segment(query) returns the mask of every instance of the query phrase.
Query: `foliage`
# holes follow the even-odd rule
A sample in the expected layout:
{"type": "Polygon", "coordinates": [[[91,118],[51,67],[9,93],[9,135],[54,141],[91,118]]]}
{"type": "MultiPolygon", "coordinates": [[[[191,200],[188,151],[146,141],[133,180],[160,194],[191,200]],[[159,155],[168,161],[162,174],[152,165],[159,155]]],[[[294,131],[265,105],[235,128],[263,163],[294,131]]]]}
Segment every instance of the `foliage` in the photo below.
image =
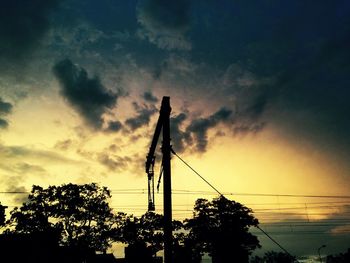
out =
{"type": "Polygon", "coordinates": [[[248,258],[252,251],[260,246],[257,237],[249,232],[249,227],[258,225],[258,220],[251,214],[252,210],[235,201],[231,201],[222,196],[210,202],[205,199],[198,199],[195,204],[194,210],[194,214],[192,219],[185,220],[185,228],[189,230],[188,238],[191,242],[195,250],[211,255],[213,262],[248,262],[248,258]]]}
{"type": "MultiPolygon", "coordinates": [[[[151,212],[147,212],[139,218],[134,216],[127,217],[124,226],[122,230],[121,241],[130,245],[142,244],[146,245],[153,255],[154,255],[159,251],[163,249],[163,222],[164,218],[163,215],[158,214],[151,212]]],[[[178,221],[173,221],[173,230],[176,230],[182,228],[182,223],[178,221]]]]}
{"type": "Polygon", "coordinates": [[[1,202],[0,204],[0,227],[4,226],[5,224],[6,217],[5,216],[5,209],[8,207],[1,205],[1,202]]]}
{"type": "Polygon", "coordinates": [[[81,185],[69,184],[58,186],[50,186],[45,189],[39,186],[33,186],[27,202],[20,208],[15,208],[11,213],[11,218],[7,223],[9,231],[13,231],[19,233],[30,233],[46,231],[52,229],[59,231],[60,235],[60,244],[68,246],[73,246],[90,248],[96,251],[105,251],[110,245],[113,240],[119,235],[122,224],[125,219],[126,215],[122,213],[113,214],[107,200],[111,197],[110,192],[106,187],[100,187],[94,183],[81,185]]]}

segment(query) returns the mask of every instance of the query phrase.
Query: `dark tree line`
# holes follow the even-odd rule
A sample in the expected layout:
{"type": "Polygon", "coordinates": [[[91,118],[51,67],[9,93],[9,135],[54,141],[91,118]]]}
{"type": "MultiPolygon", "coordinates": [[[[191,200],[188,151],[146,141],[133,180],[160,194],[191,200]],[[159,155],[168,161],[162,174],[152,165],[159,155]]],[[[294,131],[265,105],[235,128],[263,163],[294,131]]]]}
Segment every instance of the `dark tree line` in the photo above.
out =
{"type": "Polygon", "coordinates": [[[10,219],[6,222],[7,232],[12,232],[26,234],[49,231],[54,231],[59,233],[59,243],[64,246],[84,247],[93,249],[97,251],[105,251],[113,240],[121,226],[121,222],[125,221],[126,214],[122,213],[113,213],[112,209],[109,207],[108,200],[111,196],[108,189],[92,183],[83,185],[68,184],[57,187],[51,186],[45,189],[39,186],[33,186],[32,190],[27,201],[23,203],[22,207],[13,209],[10,214],[10,219]]]}
{"type": "MultiPolygon", "coordinates": [[[[98,252],[106,252],[113,242],[121,242],[127,245],[126,254],[129,258],[128,262],[154,262],[157,253],[163,249],[163,216],[149,211],[140,217],[118,212],[114,212],[109,205],[111,194],[107,188],[92,183],[83,185],[67,184],[60,186],[50,186],[45,189],[39,186],[33,186],[26,202],[10,211],[9,219],[4,218],[6,206],[0,205],[0,227],[2,231],[0,238],[0,251],[16,254],[18,261],[13,260],[10,262],[64,262],[68,263],[87,262],[87,257],[92,257],[98,252]],[[31,254],[35,254],[32,261],[28,260],[31,254]],[[18,254],[18,246],[22,248],[18,254]]],[[[295,262],[296,258],[286,253],[270,251],[261,257],[257,256],[250,257],[253,251],[260,246],[258,238],[249,232],[249,228],[258,225],[258,220],[252,215],[252,210],[239,203],[221,196],[210,201],[203,199],[198,199],[195,204],[192,218],[182,221],[173,221],[174,245],[174,262],[189,263],[199,263],[204,254],[209,254],[212,258],[212,262],[217,263],[235,262],[242,263],[249,262],[249,256],[251,263],[290,263],[295,262]]],[[[327,256],[326,262],[333,263],[341,263],[350,262],[349,250],[345,253],[327,256]]]]}
{"type": "MultiPolygon", "coordinates": [[[[39,186],[34,186],[27,200],[21,207],[13,209],[10,213],[10,218],[6,221],[2,220],[0,208],[0,222],[5,230],[1,236],[18,234],[25,235],[34,235],[40,233],[54,233],[58,246],[74,248],[82,251],[105,252],[113,242],[121,242],[128,245],[129,255],[135,255],[142,256],[145,263],[147,258],[154,258],[157,252],[163,249],[163,216],[155,213],[147,213],[139,217],[119,212],[114,212],[110,207],[108,202],[111,196],[110,191],[105,187],[101,187],[96,184],[92,183],[83,185],[67,184],[60,186],[50,186],[45,189],[39,186]],[[134,251],[144,251],[138,254],[134,251]]],[[[173,220],[174,242],[174,258],[176,262],[199,262],[204,254],[210,254],[214,263],[237,262],[241,263],[249,262],[249,257],[254,250],[260,247],[257,237],[249,232],[249,228],[258,225],[258,220],[252,215],[252,210],[237,202],[229,200],[221,196],[210,201],[203,199],[197,199],[194,208],[193,217],[182,222],[173,220]]]]}

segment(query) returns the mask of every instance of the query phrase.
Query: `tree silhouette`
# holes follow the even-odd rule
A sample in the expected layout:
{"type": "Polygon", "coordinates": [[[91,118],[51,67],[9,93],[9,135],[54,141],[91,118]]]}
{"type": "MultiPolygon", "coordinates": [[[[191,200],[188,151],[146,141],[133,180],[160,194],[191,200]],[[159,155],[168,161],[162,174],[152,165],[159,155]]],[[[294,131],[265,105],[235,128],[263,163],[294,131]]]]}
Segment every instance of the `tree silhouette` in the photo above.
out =
{"type": "Polygon", "coordinates": [[[49,231],[54,229],[60,233],[60,244],[66,246],[92,249],[95,251],[105,251],[110,245],[120,234],[120,230],[125,219],[126,215],[122,213],[113,214],[111,209],[107,201],[111,196],[110,191],[105,187],[100,187],[94,183],[81,185],[71,184],[67,184],[60,186],[50,186],[45,189],[39,186],[33,186],[27,201],[21,208],[15,208],[11,213],[11,219],[7,222],[8,230],[18,233],[31,233],[49,231]]]}
{"type": "Polygon", "coordinates": [[[148,247],[152,255],[155,255],[157,251],[161,250],[163,247],[163,231],[162,233],[163,225],[163,216],[152,212],[148,212],[141,216],[142,217],[129,216],[126,220],[124,227],[122,231],[122,239],[121,241],[130,245],[141,244],[141,243],[148,247]]]}
{"type": "Polygon", "coordinates": [[[196,241],[190,238],[189,239],[189,234],[183,231],[182,231],[175,233],[174,244],[173,249],[174,247],[174,262],[177,263],[200,263],[202,258],[201,250],[196,241]]]}
{"type": "MultiPolygon", "coordinates": [[[[164,242],[163,233],[164,217],[162,215],[151,212],[148,212],[140,217],[130,216],[126,219],[124,226],[122,230],[121,241],[130,245],[131,246],[142,246],[147,248],[150,252],[153,257],[155,256],[157,252],[163,249],[163,240],[164,242]]],[[[173,223],[173,230],[177,230],[182,227],[182,223],[178,221],[174,220],[173,223]]]]}
{"type": "Polygon", "coordinates": [[[222,196],[210,202],[205,199],[198,199],[195,204],[193,218],[185,220],[185,228],[189,230],[188,238],[192,241],[194,249],[203,253],[208,253],[212,258],[212,262],[216,263],[233,262],[240,262],[238,263],[248,262],[249,256],[254,249],[260,247],[257,237],[249,232],[249,227],[258,225],[258,220],[252,214],[252,210],[235,201],[231,201],[222,196]]]}
{"type": "Polygon", "coordinates": [[[6,206],[1,205],[1,204],[0,202],[0,227],[3,227],[5,224],[6,219],[5,214],[5,209],[8,207],[6,206]]]}

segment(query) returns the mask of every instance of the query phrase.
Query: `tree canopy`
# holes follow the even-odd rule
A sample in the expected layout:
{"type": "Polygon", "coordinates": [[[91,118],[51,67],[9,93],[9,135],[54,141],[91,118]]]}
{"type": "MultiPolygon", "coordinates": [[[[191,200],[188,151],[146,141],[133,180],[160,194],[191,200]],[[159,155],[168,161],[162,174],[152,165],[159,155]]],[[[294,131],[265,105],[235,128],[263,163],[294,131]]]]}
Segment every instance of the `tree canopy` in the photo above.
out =
{"type": "Polygon", "coordinates": [[[195,204],[194,209],[194,214],[192,219],[185,220],[185,228],[189,230],[188,239],[190,239],[194,245],[194,249],[198,250],[202,253],[208,253],[212,258],[213,262],[248,262],[249,256],[254,249],[260,247],[257,237],[249,232],[249,227],[258,225],[258,220],[252,214],[252,210],[237,202],[229,200],[222,196],[212,200],[211,202],[205,199],[198,199],[195,204]]]}
{"type": "MultiPolygon", "coordinates": [[[[163,215],[151,212],[147,212],[140,217],[131,216],[126,218],[124,226],[122,230],[121,241],[130,245],[143,244],[150,250],[152,255],[154,255],[159,251],[163,249],[163,224],[164,219],[163,215]]],[[[173,230],[177,230],[183,227],[182,222],[174,220],[173,223],[173,230]]]]}
{"type": "MultiPolygon", "coordinates": [[[[163,250],[163,216],[152,212],[146,213],[140,217],[113,212],[109,205],[108,201],[111,196],[110,191],[105,187],[101,187],[94,183],[81,185],[71,184],[65,184],[61,186],[50,186],[46,188],[38,186],[33,186],[27,201],[20,208],[16,208],[11,211],[11,217],[6,223],[7,232],[26,234],[31,234],[41,232],[47,232],[56,233],[59,238],[59,244],[64,246],[81,248],[105,252],[111,244],[116,241],[127,243],[131,255],[136,251],[144,251],[150,257],[154,257],[158,251],[163,250]]],[[[214,263],[237,262],[243,263],[248,261],[249,256],[254,249],[260,247],[257,237],[249,232],[249,227],[258,225],[258,221],[252,214],[252,210],[237,202],[229,200],[221,196],[210,201],[203,199],[198,199],[195,204],[193,218],[184,220],[184,224],[178,221],[173,221],[174,239],[174,250],[177,255],[176,262],[199,262],[202,254],[207,253],[211,256],[214,263]]]]}
{"type": "Polygon", "coordinates": [[[6,222],[5,217],[5,209],[8,207],[1,205],[1,202],[0,204],[0,227],[4,226],[5,224],[5,220],[6,222]]]}
{"type": "Polygon", "coordinates": [[[60,186],[50,186],[45,189],[39,186],[33,186],[27,201],[19,208],[15,208],[11,213],[11,217],[8,223],[8,231],[20,233],[33,233],[43,231],[48,231],[54,229],[60,233],[60,244],[68,246],[84,247],[98,251],[105,251],[110,245],[112,241],[116,239],[125,220],[126,214],[122,213],[114,214],[108,204],[108,200],[111,196],[110,191],[105,187],[100,187],[94,183],[81,185],[71,184],[67,184],[60,186]]]}

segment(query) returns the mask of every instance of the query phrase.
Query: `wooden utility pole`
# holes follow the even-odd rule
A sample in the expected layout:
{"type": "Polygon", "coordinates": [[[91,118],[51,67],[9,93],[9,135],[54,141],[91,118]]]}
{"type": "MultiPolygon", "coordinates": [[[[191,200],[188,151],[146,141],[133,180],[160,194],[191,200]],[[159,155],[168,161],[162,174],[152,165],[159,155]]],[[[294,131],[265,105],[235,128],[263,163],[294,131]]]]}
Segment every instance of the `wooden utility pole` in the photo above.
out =
{"type": "Polygon", "coordinates": [[[154,173],[155,150],[162,129],[163,136],[162,147],[163,181],[163,198],[164,224],[163,228],[164,232],[164,263],[173,263],[172,228],[172,208],[171,185],[171,161],[170,116],[171,111],[170,102],[170,97],[165,96],[162,101],[159,118],[156,127],[148,155],[147,156],[145,165],[148,178],[148,211],[155,211],[153,179],[154,173]]]}
{"type": "Polygon", "coordinates": [[[172,208],[171,185],[171,156],[170,133],[170,114],[171,110],[169,97],[163,97],[161,112],[162,119],[163,125],[163,135],[162,150],[163,156],[162,160],[163,164],[163,195],[164,217],[164,259],[165,263],[172,263],[172,208]]]}

